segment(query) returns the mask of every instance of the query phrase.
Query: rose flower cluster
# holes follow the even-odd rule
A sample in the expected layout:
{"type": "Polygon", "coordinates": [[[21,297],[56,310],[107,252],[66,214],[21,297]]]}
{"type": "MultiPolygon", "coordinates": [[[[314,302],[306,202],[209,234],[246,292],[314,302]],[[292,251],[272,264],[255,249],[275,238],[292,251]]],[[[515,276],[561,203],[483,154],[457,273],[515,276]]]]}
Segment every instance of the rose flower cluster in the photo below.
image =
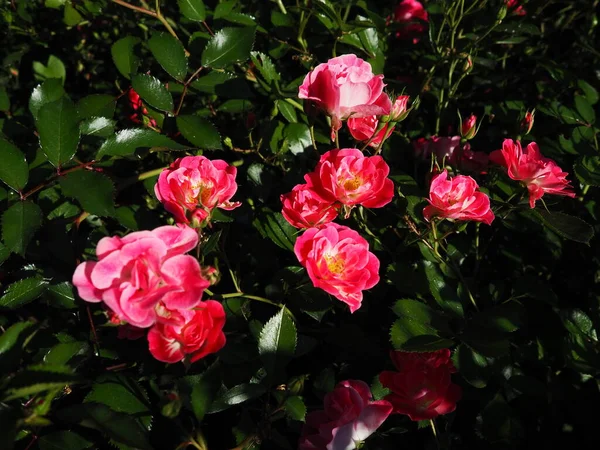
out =
{"type": "Polygon", "coordinates": [[[157,197],[173,215],[178,225],[160,227],[150,231],[135,232],[122,237],[106,237],[100,240],[96,249],[98,262],[88,261],[78,265],[72,280],[81,298],[89,302],[102,302],[108,308],[112,323],[121,324],[124,331],[120,336],[140,338],[143,329],[149,329],[147,337],[151,354],[160,361],[174,363],[186,359],[193,362],[219,350],[225,345],[225,336],[222,330],[225,323],[225,313],[221,304],[213,300],[202,300],[203,293],[210,285],[208,278],[211,270],[202,268],[197,259],[187,253],[198,246],[198,232],[187,224],[198,228],[208,223],[214,208],[232,209],[240,204],[229,202],[237,189],[235,168],[220,160],[211,161],[202,156],[179,158],[160,174],[155,190],[157,197]]]}

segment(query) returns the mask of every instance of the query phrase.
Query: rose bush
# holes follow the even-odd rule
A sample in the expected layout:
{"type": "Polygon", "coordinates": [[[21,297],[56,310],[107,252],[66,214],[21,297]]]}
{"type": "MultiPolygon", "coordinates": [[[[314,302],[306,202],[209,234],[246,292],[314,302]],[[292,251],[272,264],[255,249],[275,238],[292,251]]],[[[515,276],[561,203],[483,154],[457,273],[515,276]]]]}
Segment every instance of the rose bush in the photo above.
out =
{"type": "Polygon", "coordinates": [[[433,0],[384,2],[377,0],[180,0],[176,2],[123,0],[6,1],[0,8],[4,27],[0,92],[0,448],[10,450],[198,449],[262,450],[371,448],[518,449],[532,446],[598,448],[592,411],[600,399],[598,337],[598,187],[600,183],[596,4],[584,1],[433,0]]]}

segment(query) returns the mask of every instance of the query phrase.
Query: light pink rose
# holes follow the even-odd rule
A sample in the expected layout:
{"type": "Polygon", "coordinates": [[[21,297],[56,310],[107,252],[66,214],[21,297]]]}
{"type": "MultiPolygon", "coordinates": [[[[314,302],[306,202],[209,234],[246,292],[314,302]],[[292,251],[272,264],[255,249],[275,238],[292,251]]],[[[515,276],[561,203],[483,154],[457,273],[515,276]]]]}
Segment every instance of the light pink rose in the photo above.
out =
{"type": "Polygon", "coordinates": [[[193,363],[209,354],[217,352],[225,345],[226,339],[222,330],[226,320],[226,315],[223,307],[218,301],[208,300],[200,303],[192,310],[182,310],[175,312],[182,316],[182,320],[171,323],[156,323],[150,330],[148,334],[149,348],[150,352],[157,360],[168,363],[176,363],[187,357],[193,363]]]}
{"type": "Polygon", "coordinates": [[[210,160],[203,156],[187,156],[174,161],[169,168],[162,171],[155,187],[155,194],[166,210],[173,214],[177,222],[186,223],[195,222],[199,224],[210,218],[212,211],[216,208],[231,210],[239,206],[239,202],[230,202],[237,189],[235,180],[237,169],[222,160],[210,160]]]}
{"type": "Polygon", "coordinates": [[[99,241],[96,251],[98,258],[97,262],[87,261],[77,267],[73,276],[73,283],[82,299],[89,302],[103,302],[119,319],[139,328],[149,327],[158,320],[170,320],[169,314],[162,314],[163,310],[191,309],[200,303],[203,290],[209,287],[209,282],[203,278],[199,263],[194,257],[184,254],[197,246],[198,236],[194,230],[186,226],[163,226],[150,231],[141,231],[132,233],[124,237],[105,237],[99,241]]]}
{"type": "Polygon", "coordinates": [[[432,180],[430,188],[430,197],[427,201],[431,204],[423,209],[423,214],[425,219],[429,221],[434,217],[438,217],[455,220],[470,221],[479,221],[490,225],[494,219],[494,215],[490,208],[490,201],[487,195],[478,191],[478,186],[475,180],[468,176],[458,175],[448,180],[448,174],[445,169],[443,172],[435,176],[432,180]]]}
{"type": "Polygon", "coordinates": [[[369,243],[355,231],[347,227],[332,223],[328,223],[322,229],[312,228],[305,231],[296,241],[294,251],[301,265],[306,268],[307,272],[315,287],[322,289],[348,305],[352,313],[360,308],[363,297],[363,290],[370,289],[379,282],[379,261],[375,255],[369,251],[369,243]]]}
{"type": "Polygon", "coordinates": [[[530,142],[524,151],[519,141],[514,141],[510,139],[504,139],[502,150],[496,150],[490,154],[490,160],[495,163],[507,168],[508,174],[511,179],[521,182],[528,188],[530,207],[534,209],[536,201],[542,198],[545,193],[571,197],[575,197],[575,193],[566,177],[568,173],[563,171],[552,159],[543,157],[536,142],[530,142]]]}
{"type": "Polygon", "coordinates": [[[374,75],[370,64],[353,54],[348,54],[331,59],[326,63],[319,64],[313,71],[308,73],[299,89],[299,98],[309,100],[331,117],[332,121],[332,141],[335,137],[335,132],[341,128],[342,122],[350,117],[364,117],[374,115],[387,115],[391,108],[391,101],[384,91],[383,75],[374,75]]]}
{"type": "Polygon", "coordinates": [[[325,201],[338,202],[350,207],[357,205],[361,205],[368,208],[376,208],[384,206],[392,200],[394,193],[394,183],[387,177],[390,170],[388,165],[381,156],[366,157],[359,149],[334,149],[322,155],[318,164],[313,172],[305,175],[305,179],[309,188],[325,201]]]}
{"type": "Polygon", "coordinates": [[[408,95],[402,95],[397,97],[393,104],[389,115],[391,122],[400,122],[404,120],[407,116],[409,112],[408,107],[408,102],[410,98],[408,95]]]}
{"type": "Polygon", "coordinates": [[[279,197],[283,205],[282,214],[287,221],[294,227],[303,229],[304,228],[319,227],[334,220],[337,216],[339,211],[339,206],[331,202],[324,201],[319,197],[305,184],[301,184],[294,187],[292,191],[279,197]]]}
{"type": "Polygon", "coordinates": [[[315,411],[310,413],[306,416],[306,423],[303,428],[298,450],[353,450],[380,427],[392,411],[392,405],[385,400],[373,401],[371,393],[367,384],[359,380],[348,380],[338,383],[334,390],[326,395],[324,401],[324,410],[315,411]]]}
{"type": "Polygon", "coordinates": [[[372,147],[376,148],[381,144],[382,140],[392,133],[395,127],[390,128],[389,123],[386,123],[378,132],[377,129],[379,122],[376,115],[366,117],[358,118],[352,117],[348,119],[347,124],[350,133],[356,140],[365,142],[370,140],[369,145],[372,147]]]}

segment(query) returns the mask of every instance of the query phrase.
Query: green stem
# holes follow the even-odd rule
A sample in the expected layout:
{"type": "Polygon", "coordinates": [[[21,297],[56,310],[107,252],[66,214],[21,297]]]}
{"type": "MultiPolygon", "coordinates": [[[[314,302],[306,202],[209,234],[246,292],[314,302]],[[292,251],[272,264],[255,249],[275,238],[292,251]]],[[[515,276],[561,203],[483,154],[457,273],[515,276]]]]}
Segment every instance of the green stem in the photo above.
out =
{"type": "Polygon", "coordinates": [[[436,445],[439,450],[440,446],[439,439],[438,440],[438,435],[434,419],[430,419],[429,421],[432,431],[436,444],[436,445]]]}
{"type": "Polygon", "coordinates": [[[146,179],[151,178],[155,176],[160,174],[167,167],[161,167],[163,168],[159,168],[148,171],[141,174],[137,176],[137,181],[142,181],[146,179]]]}
{"type": "Polygon", "coordinates": [[[282,2],[282,0],[276,0],[276,2],[281,12],[285,15],[287,15],[287,11],[285,7],[282,2]]]}
{"type": "Polygon", "coordinates": [[[303,105],[291,98],[284,98],[284,101],[288,103],[296,108],[302,112],[304,111],[304,109],[303,105]]]}

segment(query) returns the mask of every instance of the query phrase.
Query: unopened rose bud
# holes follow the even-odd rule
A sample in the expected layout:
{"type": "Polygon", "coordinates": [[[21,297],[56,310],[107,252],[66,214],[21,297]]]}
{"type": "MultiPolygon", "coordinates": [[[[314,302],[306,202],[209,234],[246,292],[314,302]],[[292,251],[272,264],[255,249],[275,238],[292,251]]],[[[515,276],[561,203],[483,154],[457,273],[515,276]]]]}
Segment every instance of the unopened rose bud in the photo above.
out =
{"type": "Polygon", "coordinates": [[[409,113],[412,108],[408,109],[408,102],[410,98],[408,95],[402,95],[397,97],[393,104],[389,114],[380,117],[380,122],[383,123],[393,122],[396,123],[405,120],[409,113]]]}
{"type": "Polygon", "coordinates": [[[293,378],[289,381],[288,385],[288,389],[291,395],[298,395],[302,394],[304,388],[305,380],[309,377],[306,375],[302,375],[293,378]]]}
{"type": "Polygon", "coordinates": [[[522,134],[525,135],[529,134],[534,124],[534,120],[535,110],[531,111],[526,111],[525,116],[522,120],[520,126],[522,134]]]}
{"type": "Polygon", "coordinates": [[[182,405],[182,401],[179,396],[176,392],[169,392],[163,399],[162,403],[161,412],[163,416],[170,418],[174,418],[178,416],[180,412],[182,405]]]}
{"type": "Polygon", "coordinates": [[[202,274],[204,279],[208,280],[210,282],[211,286],[216,284],[220,281],[221,276],[220,272],[214,267],[206,267],[202,269],[202,274]]]}
{"type": "Polygon", "coordinates": [[[473,61],[471,56],[470,55],[466,55],[463,65],[463,72],[467,74],[471,72],[473,69],[473,61]]]}
{"type": "Polygon", "coordinates": [[[473,139],[477,133],[477,126],[476,128],[477,117],[473,114],[464,121],[461,124],[460,132],[462,137],[467,140],[473,139]]]}
{"type": "Polygon", "coordinates": [[[497,15],[497,23],[499,23],[503,21],[507,14],[507,12],[508,8],[506,4],[503,4],[497,15]]]}

